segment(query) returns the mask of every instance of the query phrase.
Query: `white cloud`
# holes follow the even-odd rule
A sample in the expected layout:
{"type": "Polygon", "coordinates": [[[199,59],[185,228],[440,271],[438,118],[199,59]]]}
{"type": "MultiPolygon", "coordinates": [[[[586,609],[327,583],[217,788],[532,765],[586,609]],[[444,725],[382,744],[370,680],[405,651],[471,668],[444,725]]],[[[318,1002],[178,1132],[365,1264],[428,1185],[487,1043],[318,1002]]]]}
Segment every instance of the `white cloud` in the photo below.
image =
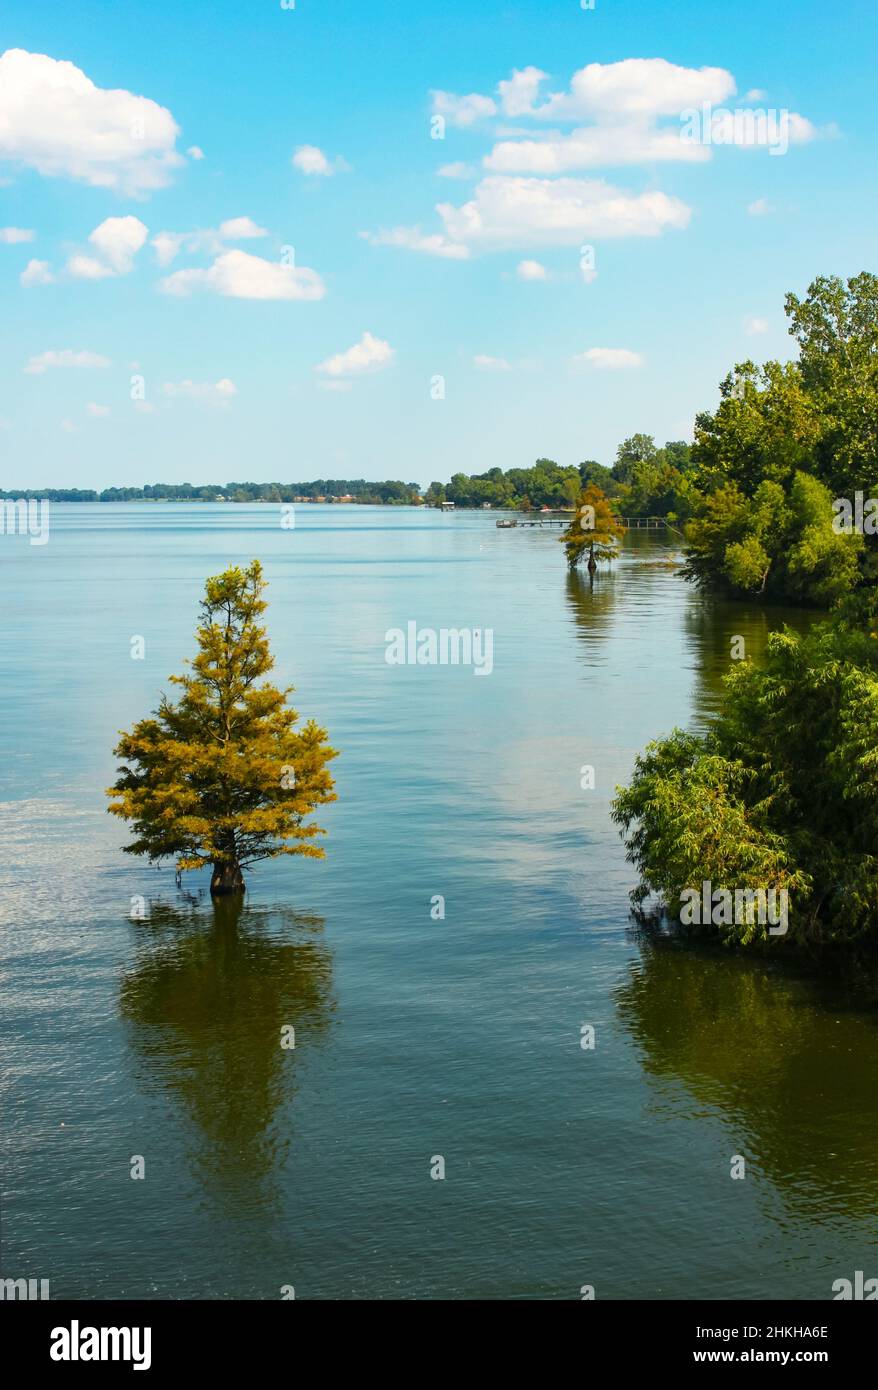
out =
{"type": "Polygon", "coordinates": [[[767,94],[763,89],[753,88],[746,92],[744,100],[747,102],[752,102],[765,101],[767,94]]]}
{"type": "Polygon", "coordinates": [[[475,172],[471,166],[461,161],[441,165],[437,171],[437,175],[444,178],[461,179],[472,177],[475,172]]]}
{"type": "Polygon", "coordinates": [[[193,145],[187,149],[186,154],[195,161],[199,161],[205,158],[203,150],[198,145],[193,145]]]}
{"type": "Polygon", "coordinates": [[[155,251],[159,265],[164,267],[172,262],[179,252],[185,241],[185,234],[162,231],[152,238],[151,244],[155,251]]]}
{"type": "Polygon", "coordinates": [[[303,145],[296,148],[291,161],[294,167],[307,176],[330,176],[336,172],[342,172],[347,170],[348,166],[344,160],[339,157],[331,161],[320,148],[312,145],[303,145]]]}
{"type": "MultiPolygon", "coordinates": [[[[509,100],[508,114],[544,121],[563,122],[586,119],[592,122],[565,135],[558,131],[529,135],[520,129],[510,133],[528,138],[501,140],[483,162],[492,172],[555,174],[582,169],[668,161],[706,161],[712,157],[711,145],[753,146],[783,141],[802,143],[816,138],[816,128],[798,113],[777,113],[777,130],[770,125],[771,113],[742,109],[730,111],[718,105],[736,92],[733,76],[722,68],[687,69],[660,59],[629,59],[613,64],[590,64],[573,75],[568,93],[554,93],[538,107],[534,102],[544,74],[530,68],[515,72],[507,83],[500,82],[498,90],[509,100]],[[685,116],[687,121],[704,119],[707,110],[711,127],[704,138],[695,138],[680,125],[656,125],[660,117],[685,116]]],[[[749,92],[747,101],[761,94],[749,92]]]]}
{"type": "Polygon", "coordinates": [[[11,227],[0,228],[0,244],[17,244],[30,242],[34,240],[35,234],[33,230],[19,228],[11,227]]]}
{"type": "Polygon", "coordinates": [[[325,295],[325,287],[319,274],[312,269],[295,267],[267,260],[239,250],[229,250],[220,255],[209,269],[190,269],[177,271],[159,282],[159,288],[165,293],[183,297],[199,290],[206,290],[227,297],[258,300],[319,300],[325,295]]]}
{"type": "MultiPolygon", "coordinates": [[[[511,76],[498,84],[497,93],[503,114],[516,120],[536,122],[537,130],[511,128],[483,161],[485,168],[496,173],[560,174],[585,169],[671,161],[703,162],[712,158],[711,145],[753,146],[767,143],[758,118],[765,124],[767,113],[750,110],[726,111],[721,104],[736,93],[735,79],[726,69],[712,67],[688,68],[657,58],[637,58],[607,64],[591,63],[573,73],[568,90],[553,93],[540,102],[540,90],[548,75],[534,66],[513,70],[511,76]],[[696,112],[700,121],[707,109],[713,114],[709,138],[693,139],[680,128],[679,117],[696,112]],[[548,123],[563,124],[588,121],[570,133],[538,129],[548,123]],[[662,118],[678,117],[678,124],[657,124],[662,118]]],[[[470,125],[478,118],[498,114],[493,98],[474,94],[464,97],[434,92],[434,107],[456,125],[470,125]]],[[[816,138],[816,128],[800,114],[783,112],[783,127],[771,142],[801,143],[816,138]]],[[[749,102],[765,95],[754,88],[746,95],[749,102]]]]}
{"type": "Polygon", "coordinates": [[[248,215],[222,221],[218,230],[218,235],[221,240],[241,240],[262,238],[268,235],[268,231],[257,224],[248,215]]]}
{"type": "Polygon", "coordinates": [[[225,242],[261,238],[269,235],[268,231],[257,224],[248,215],[225,220],[218,228],[198,229],[189,233],[168,231],[159,232],[151,241],[160,267],[171,263],[182,250],[192,254],[203,250],[216,256],[226,249],[225,242]]]}
{"type": "Polygon", "coordinates": [[[466,128],[483,119],[496,115],[497,107],[493,99],[475,93],[464,96],[460,96],[439,90],[432,92],[434,114],[442,115],[449,124],[461,128],[466,128]]]}
{"type": "Polygon", "coordinates": [[[590,366],[598,369],[619,370],[638,368],[645,365],[645,360],[639,353],[623,348],[592,348],[572,358],[574,365],[590,366]]]}
{"type": "Polygon", "coordinates": [[[91,402],[86,405],[86,413],[93,418],[104,418],[110,415],[111,407],[91,402]]]}
{"type": "Polygon", "coordinates": [[[453,242],[440,233],[424,234],[419,227],[406,227],[402,226],[382,231],[374,234],[366,233],[361,234],[370,244],[378,246],[392,246],[420,252],[442,258],[457,259],[467,259],[470,253],[467,247],[459,242],[453,242]]]}
{"type": "Polygon", "coordinates": [[[506,359],[480,354],[473,357],[474,364],[479,370],[500,371],[504,372],[512,370],[511,365],[506,359]]]}
{"type": "Polygon", "coordinates": [[[214,383],[199,383],[186,379],[178,383],[166,382],[161,387],[162,394],[172,400],[195,400],[228,408],[229,401],[238,393],[235,385],[229,378],[224,378],[214,383]]]}
{"type": "Polygon", "coordinates": [[[23,371],[29,374],[42,374],[49,368],[105,368],[111,366],[108,358],[90,351],[65,349],[66,350],[49,350],[30,358],[23,371]]]}
{"type": "Polygon", "coordinates": [[[529,109],[528,113],[541,119],[558,120],[590,119],[609,121],[625,118],[653,118],[663,115],[678,115],[683,109],[722,102],[735,93],[736,87],[732,74],[721,68],[686,68],[659,58],[627,59],[611,64],[592,63],[574,72],[568,92],[551,94],[541,106],[529,109]]]}
{"type": "Polygon", "coordinates": [[[485,168],[495,172],[515,172],[545,174],[556,174],[582,169],[671,161],[704,162],[711,158],[711,150],[707,145],[684,140],[678,127],[659,129],[642,122],[584,127],[565,135],[555,133],[553,138],[506,141],[497,143],[483,161],[485,168]]]}
{"type": "Polygon", "coordinates": [[[19,49],[8,49],[0,58],[0,158],[31,168],[48,177],[65,177],[139,197],[169,183],[173,170],[184,162],[175,148],[179,128],[170,112],[150,99],[122,89],[100,89],[75,64],[19,49]]]}
{"type": "Polygon", "coordinates": [[[304,145],[297,148],[292,158],[292,165],[307,175],[329,176],[332,172],[330,163],[325,154],[316,146],[304,145]]]}
{"type": "Polygon", "coordinates": [[[75,255],[68,260],[67,269],[72,278],[96,280],[109,277],[113,274],[112,270],[95,258],[79,255],[75,255]]]}
{"type": "Polygon", "coordinates": [[[545,266],[538,261],[530,259],[521,260],[516,269],[516,275],[520,280],[529,281],[545,281],[548,277],[548,273],[545,266]]]}
{"type": "Polygon", "coordinates": [[[771,210],[770,204],[764,197],[756,200],[750,203],[747,208],[748,213],[753,216],[759,216],[768,214],[771,210]]]}
{"type": "Polygon", "coordinates": [[[106,218],[90,235],[88,239],[97,254],[93,256],[75,255],[69,259],[67,269],[74,278],[97,279],[127,274],[133,269],[134,258],[147,239],[148,229],[142,221],[130,216],[106,218]]]}
{"type": "Polygon", "coordinates": [[[346,350],[331,356],[316,366],[314,370],[332,379],[344,378],[358,376],[385,368],[394,360],[395,352],[388,342],[378,339],[366,330],[357,344],[346,350]]]}
{"type": "Polygon", "coordinates": [[[745,320],[745,330],[747,334],[752,336],[762,334],[768,331],[769,327],[769,323],[766,319],[754,316],[748,316],[745,320]]]}
{"type": "Polygon", "coordinates": [[[77,432],[77,427],[70,419],[62,419],[60,428],[67,433],[73,433],[77,432]]]}
{"type": "Polygon", "coordinates": [[[20,275],[20,283],[25,287],[48,284],[53,282],[54,278],[48,262],[32,258],[20,275]]]}
{"type": "Polygon", "coordinates": [[[577,245],[586,237],[658,236],[665,228],[683,228],[688,224],[691,209],[683,202],[656,190],[635,196],[599,180],[516,178],[491,175],[476,186],[474,199],[460,207],[440,203],[437,208],[451,241],[466,246],[492,248],[535,245],[577,245]]]}
{"type": "Polygon", "coordinates": [[[511,118],[532,114],[541,83],[549,76],[533,65],[526,68],[513,71],[510,79],[498,83],[498,91],[504,113],[511,118]]]}

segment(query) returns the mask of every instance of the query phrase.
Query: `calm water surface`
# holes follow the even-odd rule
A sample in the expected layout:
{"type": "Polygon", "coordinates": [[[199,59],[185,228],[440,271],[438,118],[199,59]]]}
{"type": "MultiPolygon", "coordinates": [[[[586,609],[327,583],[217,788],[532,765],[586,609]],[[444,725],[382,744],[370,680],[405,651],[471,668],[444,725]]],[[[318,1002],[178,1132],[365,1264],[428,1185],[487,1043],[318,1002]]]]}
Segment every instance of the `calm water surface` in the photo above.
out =
{"type": "Polygon", "coordinates": [[[676,576],[668,539],[631,535],[612,575],[569,581],[554,533],[496,530],[492,516],[365,508],[299,507],[294,531],[282,530],[276,506],[136,504],[54,506],[48,546],[6,536],[0,544],[5,656],[1,670],[3,1026],[5,1060],[2,1273],[50,1279],[53,1298],[270,1298],[292,1284],[298,1298],[574,1298],[590,1283],[599,1298],[830,1298],[834,1278],[878,1274],[878,1027],[869,995],[765,964],[640,942],[629,928],[627,894],[634,881],[608,813],[611,795],[648,739],[710,718],[734,633],[756,654],[784,616],[704,602],[676,576]],[[147,713],[192,649],[196,611],[205,576],[256,556],[265,564],[277,680],[296,684],[295,706],[330,730],[339,802],[326,810],[327,861],[283,860],[257,869],[242,913],[214,910],[198,875],[177,892],[173,875],[122,855],[126,829],[104,812],[116,731],[147,713]],[[413,619],[421,626],[493,628],[495,671],[387,666],[384,633],[413,619]],[[146,896],[148,921],[129,920],[131,896],[146,896]],[[596,1051],[580,1049],[581,1024],[596,1026],[596,1051]],[[747,1181],[729,1179],[734,1154],[746,1157],[747,1181]],[[130,1180],[131,1155],[145,1157],[146,1181],[130,1180]],[[280,1050],[282,1025],[295,1026],[296,1050],[280,1050]],[[432,1156],[445,1157],[446,1181],[430,1180],[432,1156]],[[595,766],[596,790],[580,789],[583,764],[595,766]],[[430,919],[434,894],[446,897],[445,921],[430,919]],[[146,660],[130,659],[132,636],[144,636],[146,660]]]}

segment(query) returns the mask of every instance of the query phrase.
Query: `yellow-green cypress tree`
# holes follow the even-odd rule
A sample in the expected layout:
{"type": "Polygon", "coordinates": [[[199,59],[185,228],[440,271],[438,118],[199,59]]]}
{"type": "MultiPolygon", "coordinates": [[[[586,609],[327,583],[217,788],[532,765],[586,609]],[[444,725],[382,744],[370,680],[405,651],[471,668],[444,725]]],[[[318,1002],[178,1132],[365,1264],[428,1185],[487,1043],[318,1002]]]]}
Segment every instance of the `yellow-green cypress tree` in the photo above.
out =
{"type": "Polygon", "coordinates": [[[207,581],[197,633],[198,651],[188,674],[169,678],[183,691],[176,703],[163,696],[157,711],[122,735],[114,753],[124,761],[117,782],[108,791],[111,813],[132,822],[137,838],[124,850],[156,861],[174,856],[178,872],[211,866],[211,894],[236,893],[244,890],[243,871],[255,862],[285,854],[325,855],[313,838],[326,832],[316,825],[302,822],[316,807],[336,799],[327,765],[336,754],[326,741],[327,733],[312,720],[297,730],[298,716],[286,701],[293,688],[282,689],[261,680],[274,666],[264,627],[257,621],[267,606],[261,595],[266,587],[261,565],[256,559],[244,570],[234,566],[207,581]]]}
{"type": "Polygon", "coordinates": [[[569,527],[559,541],[565,545],[569,569],[573,570],[587,553],[589,573],[594,574],[597,560],[613,560],[618,554],[618,540],[623,533],[623,529],[611,507],[609,500],[598,486],[592,482],[581,491],[576,507],[576,513],[569,527]]]}

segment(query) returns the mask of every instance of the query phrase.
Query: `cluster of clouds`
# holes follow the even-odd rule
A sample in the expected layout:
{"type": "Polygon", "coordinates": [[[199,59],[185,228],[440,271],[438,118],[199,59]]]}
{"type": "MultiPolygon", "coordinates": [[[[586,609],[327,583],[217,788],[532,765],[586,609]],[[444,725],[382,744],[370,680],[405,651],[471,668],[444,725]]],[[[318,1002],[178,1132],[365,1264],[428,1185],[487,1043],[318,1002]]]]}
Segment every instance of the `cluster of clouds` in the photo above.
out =
{"type": "MultiPolygon", "coordinates": [[[[140,199],[167,185],[188,159],[197,162],[204,159],[204,151],[197,145],[188,146],[185,155],[176,149],[180,128],[170,111],[157,102],[122,89],[101,89],[75,63],[20,49],[9,49],[0,55],[0,159],[50,177],[65,177],[140,199]]],[[[329,159],[316,145],[299,145],[292,158],[293,166],[306,175],[329,175],[349,168],[342,158],[329,159]]]]}
{"type": "MultiPolygon", "coordinates": [[[[159,231],[150,241],[159,267],[165,268],[181,254],[209,253],[214,256],[211,266],[180,269],[159,280],[160,291],[182,298],[202,289],[226,297],[261,300],[319,300],[325,295],[325,283],[315,270],[270,260],[228,245],[270,235],[247,215],[226,220],[217,229],[200,229],[190,232],[159,231]]],[[[129,215],[104,219],[88,236],[88,250],[71,255],[60,274],[70,279],[95,280],[126,275],[134,269],[136,257],[149,239],[149,229],[139,218],[129,215]]],[[[27,288],[54,283],[58,276],[47,261],[32,258],[20,275],[21,284],[27,288]]],[[[31,239],[33,235],[16,228],[0,229],[0,241],[18,242],[31,239]]]]}
{"type": "MultiPolygon", "coordinates": [[[[660,58],[630,59],[607,64],[591,63],[573,73],[568,90],[541,95],[549,75],[533,66],[513,71],[509,79],[498,83],[496,99],[475,94],[460,96],[442,91],[433,91],[433,111],[452,126],[465,129],[499,116],[534,122],[533,134],[512,130],[513,139],[501,139],[482,162],[487,169],[539,172],[577,168],[651,162],[657,159],[706,160],[711,157],[710,149],[693,151],[686,139],[680,140],[682,114],[707,107],[715,111],[738,94],[732,73],[718,67],[687,68],[660,58]],[[566,134],[557,127],[584,121],[566,134]],[[660,127],[660,119],[678,122],[660,127]]],[[[815,138],[817,131],[808,119],[790,111],[791,140],[799,144],[815,138]]],[[[753,125],[729,131],[729,143],[754,144],[757,138],[753,125]]],[[[765,93],[754,89],[744,95],[746,105],[764,101],[765,93]]]]}
{"type": "MultiPolygon", "coordinates": [[[[653,236],[688,226],[692,209],[680,199],[656,190],[632,191],[618,187],[593,171],[673,162],[704,163],[712,159],[717,143],[753,148],[760,144],[765,130],[756,119],[735,119],[719,105],[736,96],[733,74],[718,67],[688,68],[657,58],[588,64],[574,73],[566,91],[544,92],[548,74],[533,66],[515,70],[492,94],[432,92],[433,114],[441,135],[447,126],[467,131],[492,123],[515,122],[496,126],[470,199],[459,205],[449,202],[435,204],[441,227],[399,226],[361,234],[373,244],[398,247],[459,261],[483,251],[574,246],[587,239],[653,236]],[[681,120],[692,112],[709,122],[714,139],[687,140],[681,120]]],[[[819,133],[804,116],[785,112],[784,132],[791,144],[809,142],[819,133]]],[[[437,171],[444,178],[470,178],[474,171],[464,162],[450,162],[437,171]]],[[[755,215],[768,210],[764,200],[757,200],[748,209],[755,215]]],[[[754,90],[745,94],[745,104],[762,99],[765,94],[754,90]]],[[[529,261],[530,279],[545,278],[532,268],[540,263],[529,261]]],[[[752,117],[751,106],[740,110],[752,117]]]]}
{"type": "MultiPolygon", "coordinates": [[[[348,390],[356,379],[385,369],[394,362],[396,354],[390,343],[365,330],[359,340],[348,348],[331,355],[315,365],[314,370],[320,379],[320,385],[331,390],[348,390]]],[[[187,378],[180,382],[163,382],[158,391],[165,402],[194,401],[226,408],[238,393],[236,383],[226,376],[215,382],[198,382],[187,378]]],[[[28,375],[41,376],[55,369],[105,369],[111,366],[111,360],[102,354],[86,349],[51,349],[30,357],[22,370],[28,375]]],[[[86,407],[86,414],[93,418],[102,418],[110,414],[110,407],[91,402],[86,407]]],[[[141,401],[137,403],[141,409],[153,410],[141,401]]],[[[138,363],[131,363],[131,369],[138,368],[138,363]]]]}
{"type": "MultiPolygon", "coordinates": [[[[359,233],[371,245],[407,250],[451,261],[465,261],[480,253],[552,250],[604,239],[657,236],[689,226],[691,207],[653,186],[625,189],[598,171],[677,163],[701,164],[713,158],[713,144],[681,139],[681,119],[692,110],[708,114],[737,95],[733,74],[718,67],[689,68],[652,58],[589,64],[574,72],[565,90],[547,90],[548,74],[533,66],[516,69],[489,94],[432,92],[433,117],[441,130],[488,131],[491,144],[478,167],[458,159],[439,167],[442,179],[475,181],[467,200],[437,202],[435,225],[399,225],[359,233]]],[[[167,185],[182,166],[205,158],[199,145],[177,150],[180,129],[171,112],[153,100],[124,90],[100,88],[72,63],[13,48],[0,55],[0,161],[53,178],[68,178],[138,200],[167,185]]],[[[128,276],[149,243],[161,293],[181,299],[200,292],[242,300],[316,301],[327,291],[318,271],[295,265],[293,255],[271,259],[239,244],[264,241],[272,234],[248,216],[231,217],[215,227],[151,232],[139,217],[130,214],[105,217],[59,268],[34,257],[19,276],[28,289],[62,280],[98,281],[128,276]],[[207,259],[207,264],[177,265],[186,258],[207,259]]],[[[396,354],[388,342],[365,330],[359,340],[314,367],[319,384],[327,390],[347,390],[357,378],[389,368],[396,354]]],[[[227,408],[238,389],[228,377],[212,382],[166,382],[159,391],[165,402],[195,400],[227,408]]],[[[89,350],[49,350],[30,358],[23,371],[36,377],[57,368],[107,368],[110,360],[89,350]]],[[[573,367],[614,371],[641,368],[645,358],[628,348],[592,347],[572,359],[573,367]]],[[[348,170],[346,162],[304,143],[291,156],[292,167],[306,179],[325,179],[348,170]]],[[[754,146],[754,123],[730,121],[720,112],[725,143],[754,146]]],[[[521,282],[538,283],[554,278],[542,261],[526,254],[513,273],[521,282]]],[[[806,117],[787,112],[790,144],[807,143],[819,134],[806,117]]],[[[27,245],[36,239],[32,228],[0,227],[0,245],[27,245]]],[[[478,371],[513,371],[507,359],[480,354],[472,360],[478,371]]],[[[767,332],[767,321],[753,316],[743,322],[750,335],[767,332]]],[[[756,198],[746,209],[755,217],[772,211],[766,198],[756,198]]],[[[85,414],[98,419],[110,414],[110,407],[89,401],[85,414]]],[[[744,102],[762,101],[765,93],[749,91],[744,102]]]]}
{"type": "MultiPolygon", "coordinates": [[[[0,56],[0,161],[50,177],[68,178],[140,200],[166,185],[188,160],[203,161],[205,152],[197,145],[188,146],[185,157],[176,147],[181,131],[171,112],[153,100],[122,89],[102,89],[72,62],[11,48],[0,56]]],[[[159,267],[166,267],[181,254],[211,254],[212,265],[176,271],[159,282],[160,290],[181,297],[201,289],[232,298],[268,300],[317,300],[325,295],[325,285],[316,270],[267,259],[227,244],[269,235],[249,217],[237,217],[215,228],[187,232],[161,231],[151,241],[159,267]]],[[[100,280],[129,274],[149,236],[149,229],[137,216],[109,216],[89,234],[87,246],[70,256],[60,271],[41,259],[31,259],[19,277],[26,288],[50,284],[59,279],[100,280]]],[[[330,159],[318,146],[301,145],[292,156],[292,165],[306,176],[328,176],[348,168],[341,158],[330,159]]],[[[10,227],[0,230],[0,243],[15,244],[34,240],[33,230],[10,227]]]]}
{"type": "MultiPolygon", "coordinates": [[[[214,382],[198,382],[188,379],[177,382],[163,382],[158,390],[164,401],[194,401],[226,408],[239,391],[234,382],[227,377],[214,382]]],[[[52,349],[33,356],[27,362],[23,369],[27,375],[41,376],[52,370],[63,369],[106,369],[112,366],[111,360],[103,354],[83,349],[52,349]]],[[[91,401],[86,404],[84,414],[91,419],[104,419],[111,414],[111,406],[91,401]]],[[[71,420],[65,419],[61,423],[66,432],[75,432],[77,428],[71,420]]],[[[139,400],[136,405],[140,410],[152,411],[154,407],[139,400]]],[[[131,363],[133,369],[138,363],[131,363]]]]}

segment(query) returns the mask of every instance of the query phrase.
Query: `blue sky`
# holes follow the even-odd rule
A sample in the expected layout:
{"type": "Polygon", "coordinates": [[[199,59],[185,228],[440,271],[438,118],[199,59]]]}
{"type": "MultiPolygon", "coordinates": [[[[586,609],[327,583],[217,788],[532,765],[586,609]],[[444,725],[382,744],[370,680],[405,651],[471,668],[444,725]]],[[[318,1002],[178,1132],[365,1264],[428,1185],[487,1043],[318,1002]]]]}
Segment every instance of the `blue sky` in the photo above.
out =
{"type": "Polygon", "coordinates": [[[662,439],[690,436],[695,413],[716,404],[718,382],[736,360],[792,356],[782,305],[786,290],[804,291],[814,275],[875,269],[878,220],[874,144],[875,7],[869,3],[764,5],[604,0],[584,12],[576,0],[425,4],[297,0],[293,11],[269,0],[46,6],[5,0],[0,27],[0,276],[3,299],[0,424],[3,487],[102,486],[160,481],[301,480],[327,476],[431,480],[549,457],[570,465],[588,457],[611,463],[618,440],[640,429],[662,439]],[[681,112],[707,101],[722,132],[722,111],[789,111],[790,148],[681,141],[681,112]],[[581,247],[593,247],[596,276],[582,268],[581,247]],[[145,398],[132,400],[132,377],[142,377],[145,398]]]}

